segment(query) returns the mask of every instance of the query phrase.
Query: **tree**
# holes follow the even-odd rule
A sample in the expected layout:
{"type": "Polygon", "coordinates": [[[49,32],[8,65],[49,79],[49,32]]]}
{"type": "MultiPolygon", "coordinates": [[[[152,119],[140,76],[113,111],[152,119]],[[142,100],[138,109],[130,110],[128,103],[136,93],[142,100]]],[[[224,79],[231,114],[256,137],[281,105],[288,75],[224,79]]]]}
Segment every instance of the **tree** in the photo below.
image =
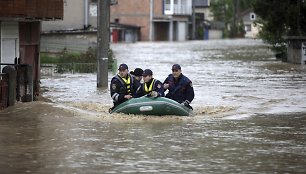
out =
{"type": "Polygon", "coordinates": [[[225,26],[226,26],[224,32],[225,37],[234,37],[244,32],[244,26],[241,19],[239,19],[239,13],[244,11],[252,7],[252,3],[256,0],[212,0],[210,8],[213,14],[214,20],[216,21],[220,21],[224,22],[225,26]]]}
{"type": "Polygon", "coordinates": [[[256,21],[257,25],[261,26],[261,30],[259,36],[267,43],[272,44],[272,49],[278,53],[282,52],[282,53],[286,52],[286,42],[284,36],[306,36],[306,4],[305,0],[281,0],[283,1],[275,0],[256,0],[253,5],[254,11],[260,19],[256,21]]]}

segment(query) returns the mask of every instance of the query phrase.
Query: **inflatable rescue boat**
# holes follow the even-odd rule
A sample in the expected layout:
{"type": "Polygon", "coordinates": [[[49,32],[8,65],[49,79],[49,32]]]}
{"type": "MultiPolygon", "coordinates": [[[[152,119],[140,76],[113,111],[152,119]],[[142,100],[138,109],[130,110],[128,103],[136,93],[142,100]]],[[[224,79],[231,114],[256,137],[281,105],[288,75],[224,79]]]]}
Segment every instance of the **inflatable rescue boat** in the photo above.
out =
{"type": "Polygon", "coordinates": [[[111,109],[110,113],[117,113],[132,114],[139,115],[137,114],[148,115],[155,115],[159,116],[166,115],[187,116],[191,115],[192,111],[193,110],[173,100],[163,97],[151,98],[153,97],[142,96],[144,97],[137,98],[133,98],[129,100],[122,103],[112,110],[111,109]]]}

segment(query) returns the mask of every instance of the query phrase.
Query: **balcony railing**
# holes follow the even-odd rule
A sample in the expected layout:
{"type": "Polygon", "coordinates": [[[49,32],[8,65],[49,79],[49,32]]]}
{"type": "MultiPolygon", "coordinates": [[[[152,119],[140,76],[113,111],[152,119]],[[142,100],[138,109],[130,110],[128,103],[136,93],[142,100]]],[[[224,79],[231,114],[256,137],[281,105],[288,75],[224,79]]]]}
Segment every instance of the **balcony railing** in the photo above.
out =
{"type": "Polygon", "coordinates": [[[191,15],[192,13],[192,8],[188,8],[188,6],[184,5],[174,5],[173,14],[176,15],[191,15]]]}
{"type": "Polygon", "coordinates": [[[164,6],[164,14],[169,15],[191,15],[192,13],[192,4],[191,0],[185,0],[183,1],[177,1],[182,3],[174,3],[174,1],[167,1],[171,3],[165,3],[164,6]]]}

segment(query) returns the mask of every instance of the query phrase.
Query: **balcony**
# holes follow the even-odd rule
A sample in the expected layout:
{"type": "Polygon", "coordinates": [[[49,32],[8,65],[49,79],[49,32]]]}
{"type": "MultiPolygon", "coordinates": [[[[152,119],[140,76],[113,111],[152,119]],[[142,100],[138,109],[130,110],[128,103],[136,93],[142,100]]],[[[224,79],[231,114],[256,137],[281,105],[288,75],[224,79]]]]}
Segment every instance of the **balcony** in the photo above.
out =
{"type": "Polygon", "coordinates": [[[167,15],[191,15],[192,13],[192,0],[165,0],[164,3],[164,14],[167,15]]]}

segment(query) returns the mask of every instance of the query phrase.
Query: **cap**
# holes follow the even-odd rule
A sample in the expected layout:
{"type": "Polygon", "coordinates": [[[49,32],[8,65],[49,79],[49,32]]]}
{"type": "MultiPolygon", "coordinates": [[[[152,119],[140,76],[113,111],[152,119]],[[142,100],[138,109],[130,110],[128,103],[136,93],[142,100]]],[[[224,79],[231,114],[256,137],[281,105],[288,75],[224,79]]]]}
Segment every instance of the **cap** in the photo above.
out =
{"type": "Polygon", "coordinates": [[[144,71],[140,68],[135,68],[133,75],[138,76],[142,76],[143,72],[144,71]]]}
{"type": "Polygon", "coordinates": [[[124,70],[128,69],[128,66],[125,64],[120,64],[119,68],[117,69],[120,70],[124,70]]]}
{"type": "Polygon", "coordinates": [[[181,70],[181,66],[179,64],[175,64],[172,66],[172,70],[181,70]]]}
{"type": "Polygon", "coordinates": [[[152,76],[153,74],[153,73],[150,69],[146,69],[144,70],[142,75],[144,76],[148,76],[148,75],[152,76]]]}

